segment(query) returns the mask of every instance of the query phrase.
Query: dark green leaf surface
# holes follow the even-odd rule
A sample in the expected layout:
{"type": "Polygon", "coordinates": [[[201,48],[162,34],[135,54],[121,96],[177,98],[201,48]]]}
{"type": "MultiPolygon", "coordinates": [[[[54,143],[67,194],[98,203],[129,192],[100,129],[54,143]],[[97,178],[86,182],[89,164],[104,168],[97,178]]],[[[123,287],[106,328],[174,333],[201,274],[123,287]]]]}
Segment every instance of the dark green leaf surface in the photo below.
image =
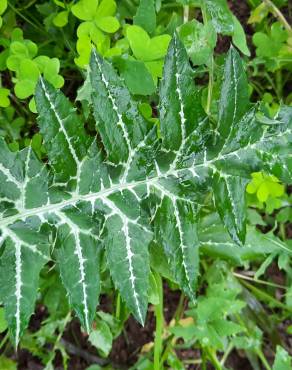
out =
{"type": "MultiPolygon", "coordinates": [[[[117,74],[110,63],[102,59],[96,52],[92,53],[89,76],[92,93],[92,104],[97,130],[101,138],[103,147],[87,135],[78,115],[66,98],[43,80],[39,81],[36,96],[40,127],[48,155],[48,164],[41,163],[30,148],[14,153],[10,152],[4,141],[0,140],[0,244],[1,248],[0,269],[1,284],[0,291],[12,337],[17,344],[33,310],[40,268],[50,259],[56,260],[71,304],[85,329],[90,331],[99,295],[100,253],[104,249],[108,268],[114,283],[126,304],[140,323],[144,322],[147,309],[150,271],[150,256],[148,246],[152,242],[151,253],[155,253],[155,245],[159,245],[166,257],[172,277],[189,297],[193,298],[197,279],[200,247],[210,252],[209,246],[222,240],[204,240],[197,236],[199,207],[204,201],[205,195],[212,191],[218,212],[232,239],[227,237],[229,247],[236,248],[245,241],[245,186],[251,173],[263,169],[274,174],[283,181],[291,181],[292,107],[282,107],[272,125],[264,125],[256,119],[257,107],[250,106],[248,99],[248,87],[242,62],[236,50],[232,48],[227,55],[220,101],[218,125],[211,124],[202,107],[185,48],[175,34],[169,48],[160,89],[160,118],[161,140],[157,139],[156,128],[147,122],[139,112],[138,103],[131,96],[123,81],[117,74]]],[[[248,232],[247,241],[253,247],[259,239],[252,239],[248,232]]],[[[220,254],[220,247],[211,249],[220,254]]]]}

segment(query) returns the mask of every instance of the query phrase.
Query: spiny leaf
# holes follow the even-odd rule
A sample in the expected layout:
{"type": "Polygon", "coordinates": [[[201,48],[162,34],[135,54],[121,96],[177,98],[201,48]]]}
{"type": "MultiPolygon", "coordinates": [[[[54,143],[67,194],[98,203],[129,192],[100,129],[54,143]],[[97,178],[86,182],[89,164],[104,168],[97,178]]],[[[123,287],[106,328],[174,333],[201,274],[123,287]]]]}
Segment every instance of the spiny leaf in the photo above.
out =
{"type": "Polygon", "coordinates": [[[0,245],[3,251],[0,259],[1,295],[12,337],[17,344],[32,312],[36,294],[39,271],[49,258],[57,263],[71,304],[85,329],[90,331],[100,289],[100,253],[104,248],[108,268],[114,283],[126,304],[140,323],[144,323],[147,308],[150,267],[148,246],[153,241],[162,245],[174,278],[189,297],[193,299],[198,271],[200,241],[197,236],[198,210],[206,194],[212,190],[218,212],[233,240],[239,244],[245,242],[244,188],[251,173],[262,170],[272,173],[282,181],[291,181],[292,107],[282,107],[272,125],[264,126],[256,118],[257,106],[251,107],[248,101],[248,87],[242,63],[236,49],[231,49],[226,58],[218,121],[215,130],[202,109],[199,94],[193,83],[193,75],[184,46],[175,35],[169,48],[160,90],[160,116],[162,140],[157,139],[156,130],[140,115],[137,103],[130,95],[124,83],[110,64],[93,51],[89,73],[96,126],[104,148],[99,149],[95,140],[87,135],[78,115],[66,98],[43,80],[39,82],[36,95],[36,103],[39,114],[39,123],[49,160],[47,164],[41,163],[29,148],[16,153],[11,153],[2,139],[0,141],[0,245]]]}

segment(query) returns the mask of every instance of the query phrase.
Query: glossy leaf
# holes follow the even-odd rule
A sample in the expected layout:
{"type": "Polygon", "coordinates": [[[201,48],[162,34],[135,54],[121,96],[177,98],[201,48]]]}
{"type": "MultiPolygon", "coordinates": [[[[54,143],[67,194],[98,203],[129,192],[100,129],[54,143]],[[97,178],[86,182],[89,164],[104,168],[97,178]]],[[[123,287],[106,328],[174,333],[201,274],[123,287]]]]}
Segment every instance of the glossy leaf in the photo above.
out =
{"type": "Polygon", "coordinates": [[[248,86],[242,61],[233,47],[226,58],[217,125],[210,121],[201,106],[200,95],[193,81],[194,76],[184,46],[175,34],[169,47],[160,88],[160,119],[161,139],[157,135],[157,128],[141,115],[138,102],[132,98],[125,84],[109,62],[101,58],[97,51],[92,52],[89,74],[91,101],[97,129],[101,142],[88,135],[76,111],[62,93],[42,79],[37,85],[36,104],[39,115],[38,122],[48,157],[48,164],[42,163],[34,154],[30,147],[12,154],[3,140],[0,141],[0,278],[0,296],[5,306],[5,313],[12,337],[16,346],[32,312],[37,290],[39,270],[49,260],[56,262],[70,302],[86,331],[90,331],[99,295],[100,254],[103,249],[111,277],[124,302],[142,325],[147,311],[150,274],[150,253],[164,251],[170,276],[193,300],[198,272],[199,250],[203,243],[198,233],[199,209],[207,194],[212,192],[218,212],[232,238],[228,242],[236,249],[236,244],[245,244],[245,186],[252,172],[263,170],[286,182],[291,180],[292,163],[291,158],[291,123],[292,107],[282,107],[271,125],[265,125],[256,118],[257,106],[251,106],[248,100],[248,86]]]}

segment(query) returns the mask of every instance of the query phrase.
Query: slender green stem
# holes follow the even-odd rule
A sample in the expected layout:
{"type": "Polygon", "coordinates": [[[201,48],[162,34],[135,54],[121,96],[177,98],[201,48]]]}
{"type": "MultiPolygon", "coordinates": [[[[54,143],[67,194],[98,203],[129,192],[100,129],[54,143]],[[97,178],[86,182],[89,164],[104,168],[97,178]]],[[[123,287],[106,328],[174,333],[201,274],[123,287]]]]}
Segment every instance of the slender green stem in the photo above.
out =
{"type": "MultiPolygon", "coordinates": [[[[160,365],[163,366],[163,365],[167,358],[169,353],[173,348],[175,344],[176,340],[177,339],[173,336],[175,335],[170,335],[167,339],[167,345],[166,343],[165,349],[161,357],[160,365]]],[[[174,315],[173,318],[176,324],[177,324],[181,317],[183,313],[184,309],[184,301],[185,297],[184,293],[181,293],[180,299],[174,315]]]]}
{"type": "Polygon", "coordinates": [[[220,363],[223,368],[224,366],[224,365],[228,357],[232,350],[233,350],[234,346],[232,342],[230,342],[228,346],[221,359],[220,363]]]}
{"type": "Polygon", "coordinates": [[[282,223],[281,222],[279,226],[280,228],[280,233],[282,240],[286,240],[286,236],[285,225],[282,223]]]}
{"type": "Polygon", "coordinates": [[[210,113],[212,100],[213,87],[214,83],[214,59],[212,55],[210,62],[209,73],[208,91],[207,102],[206,108],[206,112],[209,116],[210,113]]]}
{"type": "Polygon", "coordinates": [[[272,11],[274,14],[282,24],[288,31],[291,31],[292,29],[290,25],[282,13],[276,5],[270,0],[263,0],[266,5],[268,5],[272,10],[272,11]]]}
{"type": "Polygon", "coordinates": [[[119,321],[120,320],[121,306],[121,300],[120,293],[118,293],[116,299],[116,317],[119,321]]]}
{"type": "Polygon", "coordinates": [[[50,356],[48,360],[46,365],[51,364],[55,357],[55,353],[58,347],[58,345],[62,337],[68,323],[71,319],[71,311],[69,311],[65,318],[63,320],[62,324],[59,328],[59,333],[55,340],[53,348],[51,351],[50,356]]]}
{"type": "Polygon", "coordinates": [[[47,33],[44,30],[35,24],[17,9],[9,2],[8,1],[8,6],[17,14],[28,23],[32,26],[39,31],[41,31],[43,33],[47,33]]]}
{"type": "Polygon", "coordinates": [[[240,274],[240,273],[233,272],[233,275],[238,278],[241,279],[251,281],[256,283],[265,285],[270,286],[276,288],[280,288],[285,290],[289,289],[286,286],[274,283],[269,282],[264,280],[259,279],[255,279],[255,278],[240,274]]]}
{"type": "Polygon", "coordinates": [[[9,337],[9,333],[7,332],[2,340],[0,344],[0,350],[1,350],[3,346],[4,346],[7,341],[9,337]]]}
{"type": "Polygon", "coordinates": [[[189,19],[189,7],[187,4],[185,7],[184,5],[183,18],[183,23],[187,23],[189,19]]]}
{"type": "Polygon", "coordinates": [[[266,369],[268,370],[272,370],[272,369],[269,364],[266,358],[263,353],[259,348],[256,352],[261,361],[266,369]]]}
{"type": "Polygon", "coordinates": [[[206,353],[203,349],[202,358],[202,370],[207,370],[207,360],[206,353]]]}
{"type": "Polygon", "coordinates": [[[272,78],[270,76],[268,72],[265,72],[264,75],[268,81],[271,85],[271,86],[275,92],[277,96],[277,98],[280,102],[281,99],[281,96],[279,96],[277,87],[274,82],[272,78]]]}
{"type": "Polygon", "coordinates": [[[162,280],[161,276],[157,273],[154,273],[155,275],[156,280],[158,288],[159,300],[159,302],[156,306],[155,304],[155,308],[154,313],[155,311],[156,325],[155,335],[154,346],[154,370],[160,370],[160,358],[162,350],[162,337],[164,320],[163,313],[163,291],[162,280]]]}
{"type": "Polygon", "coordinates": [[[217,357],[215,350],[212,349],[208,347],[205,348],[207,353],[210,360],[214,366],[216,370],[222,370],[222,367],[217,357]]]}
{"type": "Polygon", "coordinates": [[[261,300],[266,302],[270,304],[274,307],[277,307],[289,312],[291,312],[292,310],[290,307],[284,304],[273,297],[267,293],[255,287],[251,284],[250,284],[246,281],[242,280],[241,283],[243,285],[248,289],[253,292],[253,294],[259,298],[261,300]]]}
{"type": "Polygon", "coordinates": [[[281,100],[283,95],[283,93],[282,95],[283,85],[282,76],[282,72],[280,69],[276,71],[276,81],[277,95],[278,95],[281,100]]]}

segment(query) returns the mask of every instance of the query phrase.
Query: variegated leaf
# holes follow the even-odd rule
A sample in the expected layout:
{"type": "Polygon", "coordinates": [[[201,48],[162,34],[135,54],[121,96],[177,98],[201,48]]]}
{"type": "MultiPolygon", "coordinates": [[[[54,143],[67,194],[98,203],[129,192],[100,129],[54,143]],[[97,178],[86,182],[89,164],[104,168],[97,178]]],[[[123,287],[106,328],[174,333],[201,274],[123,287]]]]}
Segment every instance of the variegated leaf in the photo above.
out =
{"type": "Polygon", "coordinates": [[[192,300],[198,273],[200,239],[197,235],[199,209],[206,194],[212,191],[218,212],[235,243],[243,244],[245,239],[245,185],[251,172],[263,169],[271,172],[284,181],[291,180],[292,107],[282,107],[273,125],[266,126],[256,120],[257,107],[248,102],[248,89],[243,64],[235,49],[230,50],[226,59],[217,126],[210,123],[201,106],[199,94],[194,84],[192,71],[183,45],[175,35],[170,45],[160,89],[160,119],[162,139],[157,139],[156,130],[139,113],[137,104],[109,62],[102,59],[94,50],[91,60],[89,75],[92,92],[92,102],[97,130],[103,145],[88,135],[77,113],[61,92],[54,89],[45,81],[40,80],[36,94],[39,122],[48,156],[48,164],[40,162],[29,147],[13,154],[2,139],[0,143],[0,245],[2,249],[0,260],[0,297],[3,302],[12,337],[17,344],[33,310],[37,289],[39,271],[49,258],[55,258],[71,304],[85,329],[90,332],[100,289],[100,252],[104,249],[108,267],[114,283],[127,305],[139,322],[144,323],[147,308],[150,268],[148,247],[151,241],[161,244],[168,261],[173,278],[192,300]]]}

